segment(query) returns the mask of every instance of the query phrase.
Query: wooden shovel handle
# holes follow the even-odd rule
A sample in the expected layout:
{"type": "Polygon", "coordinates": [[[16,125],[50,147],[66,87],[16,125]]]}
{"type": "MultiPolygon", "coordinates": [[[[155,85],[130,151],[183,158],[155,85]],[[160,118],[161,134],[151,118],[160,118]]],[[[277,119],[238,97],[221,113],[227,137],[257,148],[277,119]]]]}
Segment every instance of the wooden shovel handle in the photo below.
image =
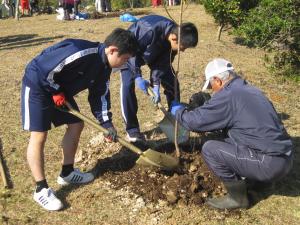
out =
{"type": "Polygon", "coordinates": [[[4,187],[8,187],[8,181],[5,169],[4,168],[4,163],[3,156],[0,148],[0,174],[2,178],[4,186],[4,187]]]}
{"type": "MultiPolygon", "coordinates": [[[[159,102],[158,101],[157,105],[159,109],[163,112],[166,117],[170,122],[174,123],[174,120],[173,119],[162,104],[159,102]]],[[[150,95],[150,96],[154,97],[155,95],[152,89],[153,88],[148,87],[148,92],[150,95]]]]}
{"type": "MultiPolygon", "coordinates": [[[[65,104],[69,110],[68,112],[74,115],[90,125],[100,131],[104,133],[104,134],[108,134],[109,132],[109,131],[100,125],[89,118],[82,114],[78,111],[73,108],[70,103],[66,101],[65,104]]],[[[119,143],[136,153],[140,155],[144,154],[143,153],[141,150],[132,144],[128,142],[124,139],[118,136],[116,138],[119,143]]]]}

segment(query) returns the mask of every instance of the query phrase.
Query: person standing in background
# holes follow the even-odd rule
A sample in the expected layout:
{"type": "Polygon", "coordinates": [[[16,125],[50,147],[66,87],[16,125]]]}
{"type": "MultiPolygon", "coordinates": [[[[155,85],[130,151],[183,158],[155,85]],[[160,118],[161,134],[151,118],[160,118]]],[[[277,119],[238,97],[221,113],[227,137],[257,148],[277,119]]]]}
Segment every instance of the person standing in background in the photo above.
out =
{"type": "Polygon", "coordinates": [[[70,20],[70,13],[72,13],[72,10],[74,6],[74,0],[63,0],[64,17],[64,20],[70,20]]]}
{"type": "Polygon", "coordinates": [[[77,15],[78,15],[78,9],[80,3],[81,5],[81,0],[74,0],[74,14],[77,15]]]}
{"type": "Polygon", "coordinates": [[[155,7],[162,5],[162,4],[161,0],[152,0],[152,6],[155,7]]]}
{"type": "Polygon", "coordinates": [[[22,16],[24,16],[24,12],[26,11],[28,16],[30,12],[30,9],[29,0],[21,0],[21,6],[22,12],[22,16]]]}

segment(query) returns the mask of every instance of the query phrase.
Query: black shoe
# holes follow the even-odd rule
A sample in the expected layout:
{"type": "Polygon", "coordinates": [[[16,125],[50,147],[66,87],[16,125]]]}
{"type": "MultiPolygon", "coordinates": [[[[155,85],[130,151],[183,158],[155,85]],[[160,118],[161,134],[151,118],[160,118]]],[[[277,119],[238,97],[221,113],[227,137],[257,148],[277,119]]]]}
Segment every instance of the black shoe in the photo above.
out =
{"type": "Polygon", "coordinates": [[[247,188],[246,184],[244,180],[240,180],[238,181],[224,182],[224,184],[227,190],[227,195],[219,198],[214,198],[207,200],[207,204],[215,208],[222,209],[230,209],[243,208],[247,208],[249,207],[249,203],[247,195],[247,188]]]}

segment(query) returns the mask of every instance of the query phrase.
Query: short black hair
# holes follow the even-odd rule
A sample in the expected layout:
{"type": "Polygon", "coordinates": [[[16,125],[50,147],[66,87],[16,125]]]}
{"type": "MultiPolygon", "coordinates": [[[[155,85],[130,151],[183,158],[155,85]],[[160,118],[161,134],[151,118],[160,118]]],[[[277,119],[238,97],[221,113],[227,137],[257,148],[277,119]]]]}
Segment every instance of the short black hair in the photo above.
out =
{"type": "Polygon", "coordinates": [[[189,112],[190,111],[195,109],[201,106],[207,101],[211,98],[210,94],[205,92],[201,92],[201,91],[197,93],[195,93],[190,97],[188,107],[187,106],[189,112]]]}
{"type": "Polygon", "coordinates": [[[104,44],[108,47],[112,45],[116,46],[118,49],[118,55],[126,54],[130,54],[133,56],[135,56],[137,51],[139,47],[137,40],[133,33],[124,29],[120,28],[116,28],[108,35],[104,42],[104,44]]]}
{"type": "MultiPolygon", "coordinates": [[[[182,23],[181,28],[181,38],[180,43],[183,47],[188,48],[192,47],[196,47],[198,42],[198,31],[196,27],[193,23],[188,22],[186,23],[182,23]]],[[[171,33],[176,35],[178,38],[178,26],[176,26],[172,29],[171,33]]]]}

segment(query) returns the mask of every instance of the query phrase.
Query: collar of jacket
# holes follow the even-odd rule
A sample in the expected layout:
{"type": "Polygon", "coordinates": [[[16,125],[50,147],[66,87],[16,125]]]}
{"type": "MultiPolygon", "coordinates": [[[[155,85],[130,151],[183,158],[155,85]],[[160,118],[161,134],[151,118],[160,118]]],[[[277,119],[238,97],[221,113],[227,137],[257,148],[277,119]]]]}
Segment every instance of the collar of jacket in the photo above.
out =
{"type": "Polygon", "coordinates": [[[105,48],[106,48],[105,44],[100,44],[99,49],[99,54],[102,60],[104,65],[105,65],[105,68],[110,68],[110,67],[107,56],[105,53],[105,48]]]}

